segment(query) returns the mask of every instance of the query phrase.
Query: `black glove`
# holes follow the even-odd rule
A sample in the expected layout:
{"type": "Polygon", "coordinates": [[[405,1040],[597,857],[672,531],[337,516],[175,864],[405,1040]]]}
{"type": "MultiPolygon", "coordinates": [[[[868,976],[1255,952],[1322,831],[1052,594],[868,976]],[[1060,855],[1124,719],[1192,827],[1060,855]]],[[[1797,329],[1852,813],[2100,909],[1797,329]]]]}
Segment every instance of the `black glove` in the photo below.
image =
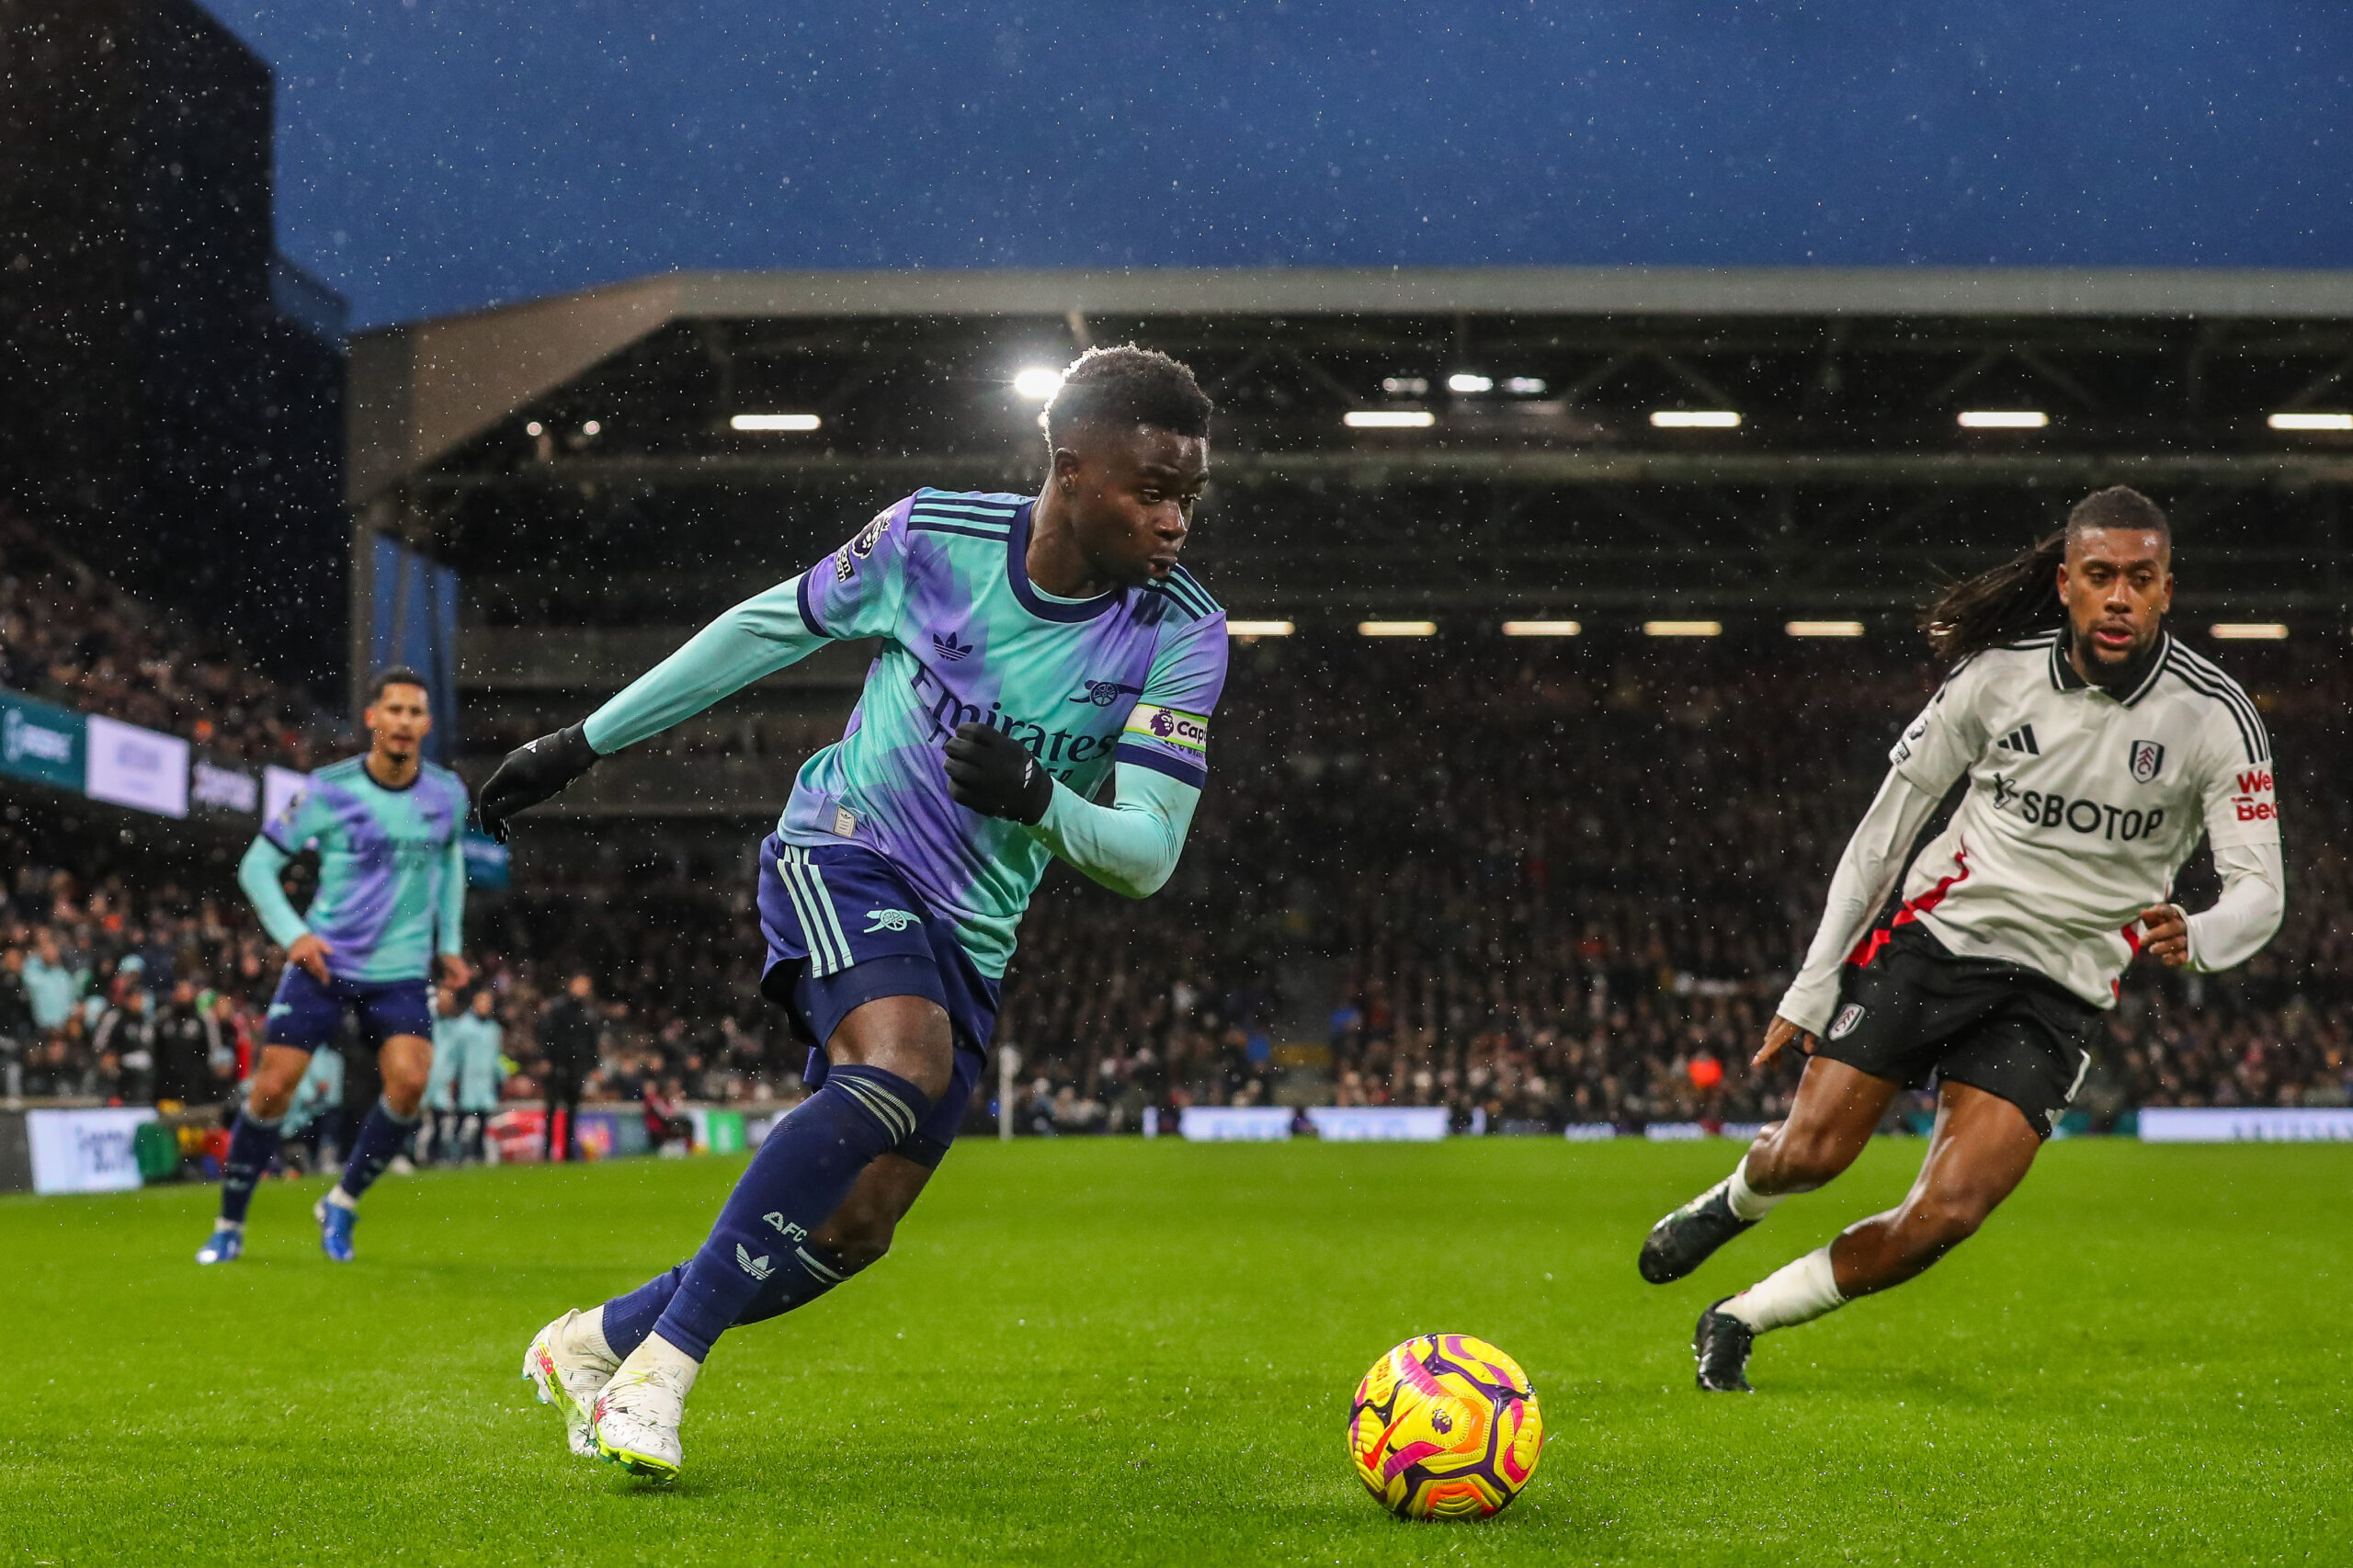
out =
{"type": "Polygon", "coordinates": [[[476,813],[483,830],[502,845],[507,841],[513,815],[560,792],[599,759],[585,736],[585,723],[578,723],[534,740],[508,754],[481,789],[476,813]]]}
{"type": "Polygon", "coordinates": [[[944,748],[951,798],[960,804],[983,814],[1034,825],[1042,819],[1053,797],[1053,781],[1050,773],[1026,746],[994,726],[973,722],[961,724],[944,748]]]}

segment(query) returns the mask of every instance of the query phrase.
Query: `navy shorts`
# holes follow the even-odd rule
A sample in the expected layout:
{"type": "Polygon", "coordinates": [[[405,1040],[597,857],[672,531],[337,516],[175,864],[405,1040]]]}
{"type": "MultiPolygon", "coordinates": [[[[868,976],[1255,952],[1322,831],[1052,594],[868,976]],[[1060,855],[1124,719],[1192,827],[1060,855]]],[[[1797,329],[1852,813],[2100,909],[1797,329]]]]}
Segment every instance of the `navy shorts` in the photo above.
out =
{"type": "Polygon", "coordinates": [[[762,993],[786,1009],[797,1032],[812,1047],[804,1078],[813,1090],[823,1083],[828,1063],[824,1047],[849,1012],[870,1001],[895,995],[925,996],[943,1008],[950,1021],[954,1048],[950,1085],[921,1125],[894,1153],[929,1169],[937,1166],[956,1137],[983,1072],[998,1004],[1000,983],[981,973],[948,923],[934,915],[898,869],[874,850],[852,844],[805,848],[771,835],[761,846],[757,903],[767,950],[762,993]]]}
{"type": "Polygon", "coordinates": [[[266,1019],[265,1042],[311,1052],[333,1043],[347,1008],[356,1013],[369,1048],[380,1048],[387,1039],[406,1034],[430,1040],[433,1025],[428,982],[423,978],[387,982],[366,982],[335,977],[324,987],[302,967],[289,962],[285,968],[266,1019]]]}

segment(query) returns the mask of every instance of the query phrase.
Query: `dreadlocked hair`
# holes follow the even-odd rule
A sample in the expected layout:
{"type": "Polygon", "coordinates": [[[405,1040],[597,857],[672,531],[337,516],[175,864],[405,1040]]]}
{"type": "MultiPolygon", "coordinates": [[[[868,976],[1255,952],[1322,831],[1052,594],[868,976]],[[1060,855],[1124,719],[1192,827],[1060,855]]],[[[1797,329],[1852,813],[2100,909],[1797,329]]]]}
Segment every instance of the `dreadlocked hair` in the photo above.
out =
{"type": "Polygon", "coordinates": [[[2145,495],[2121,484],[2093,493],[2070,510],[2065,525],[2004,563],[1949,585],[1919,613],[1918,624],[1938,658],[1949,664],[2063,621],[2065,613],[2056,590],[2057,570],[2063,562],[2069,539],[2080,533],[2106,528],[2128,528],[2157,532],[2170,540],[2170,527],[2165,512],[2145,495]]]}

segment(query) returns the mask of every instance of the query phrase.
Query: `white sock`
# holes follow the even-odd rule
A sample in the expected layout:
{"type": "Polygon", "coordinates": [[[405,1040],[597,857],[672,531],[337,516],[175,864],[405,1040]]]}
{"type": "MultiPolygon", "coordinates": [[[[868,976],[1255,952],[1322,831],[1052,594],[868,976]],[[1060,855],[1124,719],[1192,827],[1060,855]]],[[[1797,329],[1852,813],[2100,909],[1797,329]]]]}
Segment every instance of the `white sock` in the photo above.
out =
{"type": "Polygon", "coordinates": [[[605,1336],[602,1325],[603,1306],[574,1314],[568,1329],[575,1353],[592,1357],[608,1364],[615,1364],[620,1359],[613,1351],[605,1336]]]}
{"type": "Polygon", "coordinates": [[[1735,1216],[1745,1221],[1760,1220],[1789,1195],[1765,1195],[1757,1193],[1749,1186],[1745,1174],[1747,1155],[1744,1156],[1728,1179],[1727,1187],[1729,1206],[1735,1216]]]}
{"type": "Polygon", "coordinates": [[[358,1206],[358,1199],[347,1193],[339,1183],[326,1194],[325,1201],[330,1205],[343,1209],[356,1211],[358,1206]]]}
{"type": "Polygon", "coordinates": [[[676,1381],[676,1391],[682,1396],[690,1391],[702,1364],[685,1350],[670,1343],[657,1332],[649,1333],[646,1338],[621,1364],[616,1374],[617,1379],[627,1373],[660,1371],[670,1374],[676,1381]]]}
{"type": "Polygon", "coordinates": [[[1828,1244],[1783,1267],[1756,1285],[1727,1301],[1722,1309],[1759,1333],[1806,1322],[1824,1314],[1846,1303],[1836,1285],[1828,1244]]]}
{"type": "Polygon", "coordinates": [[[216,1230],[241,1233],[245,1227],[245,1222],[241,1220],[233,1221],[220,1217],[215,1222],[216,1230]]]}

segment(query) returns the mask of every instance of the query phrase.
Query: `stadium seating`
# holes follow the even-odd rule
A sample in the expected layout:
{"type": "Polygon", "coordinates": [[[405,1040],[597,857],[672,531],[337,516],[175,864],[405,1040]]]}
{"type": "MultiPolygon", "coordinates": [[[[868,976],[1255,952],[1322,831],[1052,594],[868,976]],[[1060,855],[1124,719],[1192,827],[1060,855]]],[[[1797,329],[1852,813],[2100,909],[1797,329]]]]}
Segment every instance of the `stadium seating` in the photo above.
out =
{"type": "MultiPolygon", "coordinates": [[[[1006,990],[1000,1035],[1021,1054],[1014,1123],[1025,1131],[1133,1131],[1147,1106],[1300,1101],[1449,1105],[1461,1127],[1548,1131],[1570,1122],[1758,1121],[1783,1108],[1796,1064],[1753,1075],[1745,1062],[1813,924],[1832,863],[1881,771],[1890,738],[1933,685],[1911,639],[1894,634],[1840,643],[1514,642],[1472,635],[1384,645],[1311,637],[1240,645],[1215,733],[1213,782],[1175,882],[1155,900],[1128,904],[1058,869],[1034,905],[1006,990]]],[[[611,1010],[603,1091],[632,1100],[649,1080],[700,1100],[752,1100],[795,1094],[801,1052],[755,991],[760,948],[745,851],[762,824],[707,827],[696,844],[607,824],[600,856],[524,857],[513,892],[476,903],[470,938],[501,994],[526,1096],[540,988],[578,965],[598,973],[611,1010]]],[[[2278,940],[2245,971],[2212,978],[2135,971],[2078,1105],[2101,1128],[2144,1104],[2343,1104],[2353,1083],[2353,874],[2337,845],[2353,839],[2353,790],[2325,761],[2347,753],[2353,666],[2334,641],[2224,652],[2264,708],[2277,744],[2290,822],[2290,915],[2278,940]]],[[[159,881],[94,838],[45,842],[1,826],[11,872],[0,915],[0,1031],[16,1092],[122,1098],[153,1081],[90,1049],[101,1008],[126,990],[196,977],[221,1021],[249,1046],[277,960],[223,874],[159,881]],[[46,949],[87,973],[74,1018],[33,1028],[21,971],[46,949]]],[[[186,636],[13,520],[0,520],[0,670],[6,683],[191,735],[247,758],[301,762],[327,753],[318,714],[214,645],[190,659],[186,636]]],[[[809,737],[745,728],[754,755],[774,764],[779,800],[809,737]]],[[[475,778],[514,734],[468,735],[475,778]]],[[[2192,865],[2187,901],[2211,897],[2211,873],[2192,865]]]]}

